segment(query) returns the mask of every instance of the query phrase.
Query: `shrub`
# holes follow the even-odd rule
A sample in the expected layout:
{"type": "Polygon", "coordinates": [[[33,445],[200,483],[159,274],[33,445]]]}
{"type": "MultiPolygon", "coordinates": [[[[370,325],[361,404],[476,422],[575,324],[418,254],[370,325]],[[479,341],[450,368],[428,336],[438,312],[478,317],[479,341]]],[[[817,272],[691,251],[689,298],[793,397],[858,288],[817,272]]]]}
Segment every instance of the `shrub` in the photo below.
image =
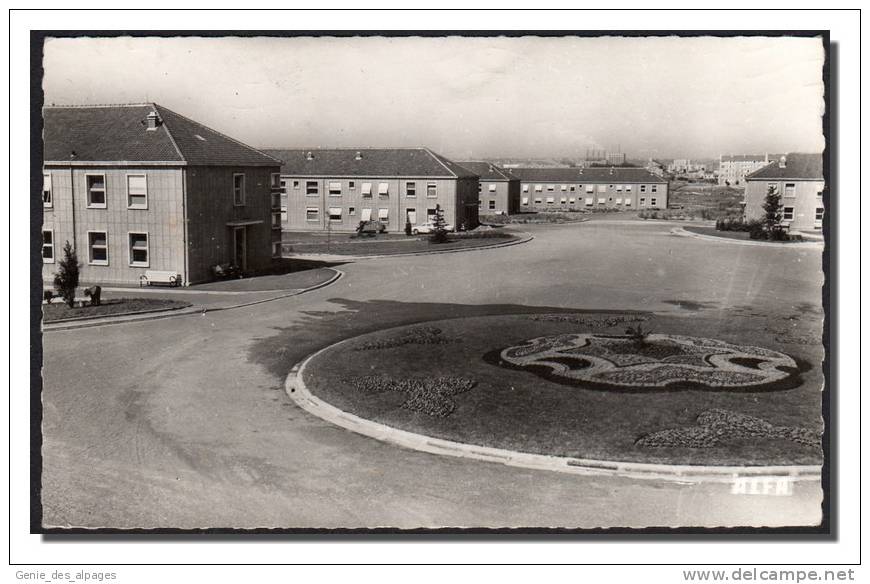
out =
{"type": "Polygon", "coordinates": [[[430,237],[430,242],[438,244],[444,243],[448,240],[447,235],[446,222],[444,218],[444,214],[440,204],[436,204],[435,213],[432,219],[433,231],[430,237]]]}
{"type": "Polygon", "coordinates": [[[54,280],[54,287],[58,294],[70,308],[74,308],[75,296],[75,291],[79,284],[79,264],[76,253],[69,241],[66,241],[63,250],[64,257],[59,263],[59,271],[55,273],[54,280]]]}

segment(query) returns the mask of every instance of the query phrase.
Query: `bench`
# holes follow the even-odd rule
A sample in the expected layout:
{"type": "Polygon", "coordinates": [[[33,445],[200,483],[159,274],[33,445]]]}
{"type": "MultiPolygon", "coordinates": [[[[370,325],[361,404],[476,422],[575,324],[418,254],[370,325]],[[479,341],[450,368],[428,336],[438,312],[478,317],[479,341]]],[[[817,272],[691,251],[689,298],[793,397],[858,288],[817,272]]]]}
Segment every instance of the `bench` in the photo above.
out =
{"type": "Polygon", "coordinates": [[[173,271],[169,271],[147,270],[140,278],[139,282],[140,286],[156,284],[167,284],[171,286],[180,286],[183,281],[181,275],[173,271]]]}

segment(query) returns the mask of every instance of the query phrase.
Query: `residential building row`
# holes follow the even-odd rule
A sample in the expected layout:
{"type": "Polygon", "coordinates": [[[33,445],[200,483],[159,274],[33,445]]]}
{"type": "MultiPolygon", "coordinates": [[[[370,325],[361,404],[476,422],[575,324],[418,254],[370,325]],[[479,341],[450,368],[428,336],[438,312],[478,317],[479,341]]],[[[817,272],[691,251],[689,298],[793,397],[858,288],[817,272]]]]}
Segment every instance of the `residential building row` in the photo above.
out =
{"type": "Polygon", "coordinates": [[[747,175],[760,169],[779,159],[781,154],[767,154],[758,155],[721,155],[720,159],[718,177],[718,184],[721,186],[745,186],[745,180],[747,175]]]}
{"type": "Polygon", "coordinates": [[[507,169],[507,174],[520,180],[520,211],[617,209],[626,210],[666,209],[668,205],[668,181],[642,168],[619,167],[603,168],[518,168],[507,169]]]}
{"type": "Polygon", "coordinates": [[[825,183],[824,179],[822,154],[804,153],[790,153],[745,176],[744,215],[747,220],[761,219],[765,214],[764,205],[767,195],[771,189],[781,197],[783,222],[790,230],[807,231],[821,230],[825,214],[824,195],[825,183]]]}

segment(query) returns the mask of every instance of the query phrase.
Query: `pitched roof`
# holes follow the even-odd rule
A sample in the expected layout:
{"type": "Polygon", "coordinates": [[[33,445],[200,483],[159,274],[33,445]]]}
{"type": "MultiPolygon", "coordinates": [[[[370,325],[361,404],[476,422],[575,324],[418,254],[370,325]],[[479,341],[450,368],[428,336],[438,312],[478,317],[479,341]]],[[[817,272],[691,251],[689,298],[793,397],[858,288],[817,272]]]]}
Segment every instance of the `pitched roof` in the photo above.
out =
{"type": "Polygon", "coordinates": [[[768,159],[766,155],[721,155],[721,162],[766,162],[768,159]]]}
{"type": "Polygon", "coordinates": [[[329,177],[352,176],[387,177],[473,178],[477,175],[444,157],[426,148],[378,148],[356,149],[266,149],[265,152],[283,161],[281,169],[282,174],[297,176],[322,176],[329,177]]]}
{"type": "Polygon", "coordinates": [[[506,170],[500,168],[494,164],[486,161],[460,161],[457,163],[471,172],[480,177],[481,180],[492,181],[501,181],[518,180],[519,177],[509,176],[506,170]]]}
{"type": "Polygon", "coordinates": [[[74,153],[76,162],[122,162],[141,163],[152,162],[215,166],[278,166],[279,161],[253,148],[157,104],[141,104],[98,106],[50,106],[43,109],[44,131],[44,160],[70,162],[74,153]],[[154,130],[148,130],[146,120],[153,111],[158,114],[160,121],[154,130]]]}
{"type": "Polygon", "coordinates": [[[566,182],[581,184],[585,182],[594,183],[666,183],[667,181],[643,168],[613,167],[579,168],[520,168],[506,169],[509,175],[517,177],[522,181],[529,182],[553,183],[566,182]]]}
{"type": "Polygon", "coordinates": [[[800,180],[824,180],[822,157],[822,153],[790,153],[785,156],[786,162],[785,167],[781,169],[779,159],[770,164],[747,175],[744,179],[751,180],[791,179],[800,180]]]}

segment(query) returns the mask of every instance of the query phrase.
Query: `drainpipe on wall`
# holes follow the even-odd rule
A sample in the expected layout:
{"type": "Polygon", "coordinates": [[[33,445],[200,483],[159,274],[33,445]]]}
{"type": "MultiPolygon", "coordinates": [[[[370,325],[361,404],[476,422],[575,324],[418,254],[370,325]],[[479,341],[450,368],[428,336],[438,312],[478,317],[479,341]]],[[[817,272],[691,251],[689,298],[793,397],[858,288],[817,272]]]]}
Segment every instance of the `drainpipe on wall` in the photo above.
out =
{"type": "Polygon", "coordinates": [[[72,220],[72,247],[78,254],[76,230],[77,232],[75,199],[74,176],[74,170],[72,164],[70,164],[70,188],[71,196],[72,214],[71,212],[72,220]]]}
{"type": "Polygon", "coordinates": [[[186,183],[187,175],[187,168],[181,168],[182,178],[182,195],[181,199],[183,220],[183,278],[185,287],[190,285],[189,278],[188,263],[189,249],[190,241],[189,243],[188,223],[186,199],[187,195],[186,183]]]}

